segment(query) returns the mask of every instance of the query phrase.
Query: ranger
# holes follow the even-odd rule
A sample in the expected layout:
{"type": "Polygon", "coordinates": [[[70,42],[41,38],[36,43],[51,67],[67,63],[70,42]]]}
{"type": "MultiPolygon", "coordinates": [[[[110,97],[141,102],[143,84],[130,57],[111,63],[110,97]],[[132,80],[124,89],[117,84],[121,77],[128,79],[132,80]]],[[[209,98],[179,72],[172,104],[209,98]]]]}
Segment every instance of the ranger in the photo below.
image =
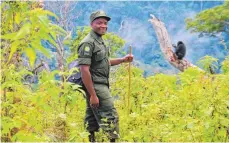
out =
{"type": "Polygon", "coordinates": [[[84,85],[83,86],[86,92],[87,104],[86,114],[85,119],[85,124],[90,134],[89,139],[90,142],[95,142],[95,137],[94,132],[101,128],[108,133],[111,142],[115,142],[115,139],[119,138],[119,128],[118,124],[119,120],[117,112],[114,106],[113,99],[110,93],[109,88],[109,78],[110,66],[118,65],[124,62],[133,62],[133,55],[127,55],[122,58],[113,59],[109,59],[110,54],[109,49],[105,44],[102,36],[106,33],[107,29],[108,22],[111,18],[107,16],[105,12],[101,10],[99,10],[92,13],[90,17],[90,24],[92,29],[88,35],[83,39],[79,45],[78,50],[78,63],[80,67],[81,74],[82,80],[84,85]]]}

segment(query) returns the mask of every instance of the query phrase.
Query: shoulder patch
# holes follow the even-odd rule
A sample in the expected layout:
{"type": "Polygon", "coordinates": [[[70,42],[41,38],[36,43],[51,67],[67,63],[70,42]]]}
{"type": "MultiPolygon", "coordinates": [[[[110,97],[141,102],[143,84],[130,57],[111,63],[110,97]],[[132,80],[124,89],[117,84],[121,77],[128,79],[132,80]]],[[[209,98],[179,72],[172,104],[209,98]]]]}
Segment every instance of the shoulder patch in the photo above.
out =
{"type": "Polygon", "coordinates": [[[90,51],[90,49],[87,45],[87,47],[85,47],[85,51],[88,52],[90,51]]]}

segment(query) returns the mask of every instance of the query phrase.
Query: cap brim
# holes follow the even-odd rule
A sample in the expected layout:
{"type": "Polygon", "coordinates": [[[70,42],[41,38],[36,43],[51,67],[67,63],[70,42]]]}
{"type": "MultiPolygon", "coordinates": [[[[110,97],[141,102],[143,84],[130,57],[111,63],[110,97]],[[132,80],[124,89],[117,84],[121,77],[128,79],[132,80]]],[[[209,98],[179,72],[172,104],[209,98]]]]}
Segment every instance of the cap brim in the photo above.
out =
{"type": "Polygon", "coordinates": [[[96,17],[93,21],[99,18],[104,18],[108,20],[106,21],[110,21],[111,19],[111,18],[107,16],[98,16],[100,17],[96,17]]]}

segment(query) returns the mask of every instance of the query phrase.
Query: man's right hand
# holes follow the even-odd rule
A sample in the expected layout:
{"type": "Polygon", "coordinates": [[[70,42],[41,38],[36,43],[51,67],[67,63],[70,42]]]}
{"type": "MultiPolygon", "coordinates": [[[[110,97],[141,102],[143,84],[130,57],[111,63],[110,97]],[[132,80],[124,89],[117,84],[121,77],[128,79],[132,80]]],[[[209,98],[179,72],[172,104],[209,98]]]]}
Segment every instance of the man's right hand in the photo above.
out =
{"type": "Polygon", "coordinates": [[[96,108],[100,107],[99,106],[99,100],[97,96],[95,94],[94,96],[90,96],[90,103],[91,107],[96,108]]]}
{"type": "Polygon", "coordinates": [[[91,77],[90,69],[90,65],[80,65],[80,68],[82,80],[90,96],[90,106],[93,108],[98,108],[99,106],[99,100],[94,89],[93,84],[91,77]]]}

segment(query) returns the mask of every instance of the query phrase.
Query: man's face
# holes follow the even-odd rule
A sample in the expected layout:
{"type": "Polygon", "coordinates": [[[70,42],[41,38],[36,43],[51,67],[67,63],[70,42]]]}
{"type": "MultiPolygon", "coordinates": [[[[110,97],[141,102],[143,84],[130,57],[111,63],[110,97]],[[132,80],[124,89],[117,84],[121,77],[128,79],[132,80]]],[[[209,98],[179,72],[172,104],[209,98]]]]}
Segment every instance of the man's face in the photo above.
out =
{"type": "Polygon", "coordinates": [[[104,35],[105,34],[107,30],[107,26],[108,22],[107,19],[106,19],[102,17],[100,18],[98,18],[94,20],[91,24],[91,26],[93,30],[94,31],[98,34],[100,35],[104,35]]]}

